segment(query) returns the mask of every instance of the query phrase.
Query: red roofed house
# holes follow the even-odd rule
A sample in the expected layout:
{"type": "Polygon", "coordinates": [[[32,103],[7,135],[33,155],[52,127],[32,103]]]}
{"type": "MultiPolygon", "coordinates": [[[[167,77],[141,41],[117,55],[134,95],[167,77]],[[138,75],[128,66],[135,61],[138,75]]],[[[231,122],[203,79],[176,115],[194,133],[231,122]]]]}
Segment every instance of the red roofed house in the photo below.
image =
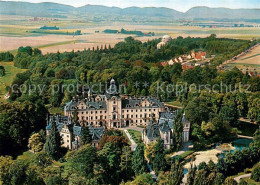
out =
{"type": "Polygon", "coordinates": [[[183,66],[182,64],[182,69],[184,70],[193,69],[195,67],[193,66],[192,66],[184,64],[183,66]]]}
{"type": "Polygon", "coordinates": [[[163,61],[165,62],[161,62],[161,64],[163,67],[167,65],[168,65],[168,61],[163,61]]]}

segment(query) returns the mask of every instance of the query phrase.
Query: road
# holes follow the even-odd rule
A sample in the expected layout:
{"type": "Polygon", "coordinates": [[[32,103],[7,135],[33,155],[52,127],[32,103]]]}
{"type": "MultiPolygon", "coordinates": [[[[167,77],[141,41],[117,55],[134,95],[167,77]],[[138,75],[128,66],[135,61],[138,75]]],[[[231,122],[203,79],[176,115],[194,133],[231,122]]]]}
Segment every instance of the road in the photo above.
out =
{"type": "Polygon", "coordinates": [[[250,177],[251,175],[251,173],[247,174],[246,174],[235,177],[234,180],[239,183],[242,178],[250,177]]]}
{"type": "Polygon", "coordinates": [[[252,139],[253,139],[253,137],[241,135],[238,135],[238,139],[239,138],[252,139]]]}

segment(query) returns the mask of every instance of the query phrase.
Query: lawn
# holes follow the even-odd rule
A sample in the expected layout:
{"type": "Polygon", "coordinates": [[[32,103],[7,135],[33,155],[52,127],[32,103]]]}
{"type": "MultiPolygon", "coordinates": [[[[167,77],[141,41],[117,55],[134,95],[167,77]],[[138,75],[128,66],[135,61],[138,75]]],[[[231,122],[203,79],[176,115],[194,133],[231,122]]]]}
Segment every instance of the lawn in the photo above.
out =
{"type": "Polygon", "coordinates": [[[34,155],[32,152],[28,151],[24,152],[21,156],[20,154],[17,158],[19,160],[27,160],[31,159],[34,155]]]}
{"type": "Polygon", "coordinates": [[[133,129],[128,129],[128,131],[132,138],[135,142],[136,143],[140,143],[142,140],[142,135],[140,131],[132,130],[133,129]]]}
{"type": "Polygon", "coordinates": [[[6,72],[5,76],[1,77],[0,78],[0,101],[1,101],[5,102],[6,100],[4,98],[5,90],[6,86],[10,86],[11,85],[14,78],[15,78],[16,74],[26,71],[25,69],[21,69],[16,67],[14,67],[13,62],[0,62],[0,66],[4,66],[4,67],[6,71],[6,72]]]}
{"type": "Polygon", "coordinates": [[[51,115],[52,114],[59,114],[63,115],[64,111],[65,110],[61,107],[53,107],[49,108],[47,107],[51,115]]]}
{"type": "Polygon", "coordinates": [[[196,151],[192,150],[187,150],[189,151],[185,151],[183,154],[179,155],[183,158],[185,158],[190,155],[194,153],[196,151]]]}
{"type": "Polygon", "coordinates": [[[165,102],[165,104],[171,105],[177,107],[178,108],[182,108],[182,106],[181,102],[177,101],[172,101],[168,102],[165,102]]]}

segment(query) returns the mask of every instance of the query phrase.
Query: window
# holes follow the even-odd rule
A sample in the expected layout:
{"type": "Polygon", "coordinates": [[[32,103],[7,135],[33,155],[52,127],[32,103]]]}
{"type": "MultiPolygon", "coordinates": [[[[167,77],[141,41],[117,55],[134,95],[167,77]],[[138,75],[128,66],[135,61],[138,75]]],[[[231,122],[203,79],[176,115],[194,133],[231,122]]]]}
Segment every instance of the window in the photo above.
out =
{"type": "Polygon", "coordinates": [[[127,118],[129,118],[129,115],[127,113],[127,118]]]}
{"type": "Polygon", "coordinates": [[[84,120],[84,116],[82,116],[81,119],[84,120]]]}
{"type": "Polygon", "coordinates": [[[124,115],[122,115],[122,118],[124,118],[124,115]]]}
{"type": "Polygon", "coordinates": [[[114,111],[116,111],[116,107],[114,105],[113,110],[114,111]]]}
{"type": "Polygon", "coordinates": [[[94,112],[97,114],[97,111],[94,112]]]}
{"type": "Polygon", "coordinates": [[[99,112],[102,113],[102,111],[99,112]]]}
{"type": "Polygon", "coordinates": [[[113,104],[116,104],[116,101],[114,99],[113,104]]]}
{"type": "Polygon", "coordinates": [[[136,119],[138,117],[136,114],[136,119]]]}
{"type": "Polygon", "coordinates": [[[97,116],[94,118],[97,119],[97,116]]]}
{"type": "Polygon", "coordinates": [[[137,124],[137,119],[136,122],[137,124]]]}
{"type": "Polygon", "coordinates": [[[92,114],[93,114],[92,110],[91,113],[92,114]]]}
{"type": "Polygon", "coordinates": [[[116,119],[116,115],[113,115],[113,119],[116,119]]]}
{"type": "Polygon", "coordinates": [[[69,135],[66,136],[69,137],[69,135]]]}
{"type": "Polygon", "coordinates": [[[131,115],[131,118],[133,118],[133,115],[131,115]]]}
{"type": "Polygon", "coordinates": [[[66,141],[69,142],[69,140],[66,141]]]}
{"type": "Polygon", "coordinates": [[[133,112],[133,110],[130,111],[133,112]]]}

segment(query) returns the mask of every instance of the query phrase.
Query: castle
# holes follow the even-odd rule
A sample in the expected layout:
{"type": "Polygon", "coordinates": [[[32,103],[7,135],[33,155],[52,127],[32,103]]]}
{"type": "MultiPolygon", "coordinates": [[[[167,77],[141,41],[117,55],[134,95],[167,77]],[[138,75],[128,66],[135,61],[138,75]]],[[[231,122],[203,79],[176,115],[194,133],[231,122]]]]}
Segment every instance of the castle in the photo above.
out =
{"type": "MultiPolygon", "coordinates": [[[[169,149],[173,143],[173,121],[175,118],[175,113],[173,112],[166,111],[164,104],[157,99],[152,97],[147,97],[139,98],[129,97],[125,98],[120,96],[117,90],[117,87],[113,78],[110,82],[110,86],[104,95],[94,95],[90,89],[88,93],[88,97],[84,99],[72,99],[64,108],[64,116],[58,115],[52,115],[48,120],[48,124],[46,128],[47,136],[52,124],[55,124],[62,138],[62,146],[71,149],[76,149],[80,147],[81,139],[81,126],[88,126],[89,128],[93,146],[98,147],[99,142],[103,135],[106,128],[118,128],[136,126],[147,127],[143,132],[142,136],[145,144],[149,144],[151,142],[156,140],[160,137],[164,142],[165,149],[169,149]],[[77,116],[77,122],[81,125],[77,125],[71,120],[75,120],[73,116],[77,116]]],[[[184,114],[182,121],[184,125],[183,134],[183,142],[187,142],[189,138],[190,123],[186,119],[184,114]]]]}
{"type": "Polygon", "coordinates": [[[113,78],[110,82],[110,86],[104,95],[94,95],[90,89],[88,93],[88,97],[84,99],[78,100],[74,99],[65,105],[64,112],[64,116],[72,117],[77,113],[81,125],[84,121],[84,124],[89,125],[96,127],[105,126],[108,128],[119,128],[131,126],[147,126],[151,119],[153,114],[157,122],[159,119],[159,113],[165,111],[164,104],[157,99],[152,97],[137,98],[131,97],[123,98],[120,96],[113,78]]]}

